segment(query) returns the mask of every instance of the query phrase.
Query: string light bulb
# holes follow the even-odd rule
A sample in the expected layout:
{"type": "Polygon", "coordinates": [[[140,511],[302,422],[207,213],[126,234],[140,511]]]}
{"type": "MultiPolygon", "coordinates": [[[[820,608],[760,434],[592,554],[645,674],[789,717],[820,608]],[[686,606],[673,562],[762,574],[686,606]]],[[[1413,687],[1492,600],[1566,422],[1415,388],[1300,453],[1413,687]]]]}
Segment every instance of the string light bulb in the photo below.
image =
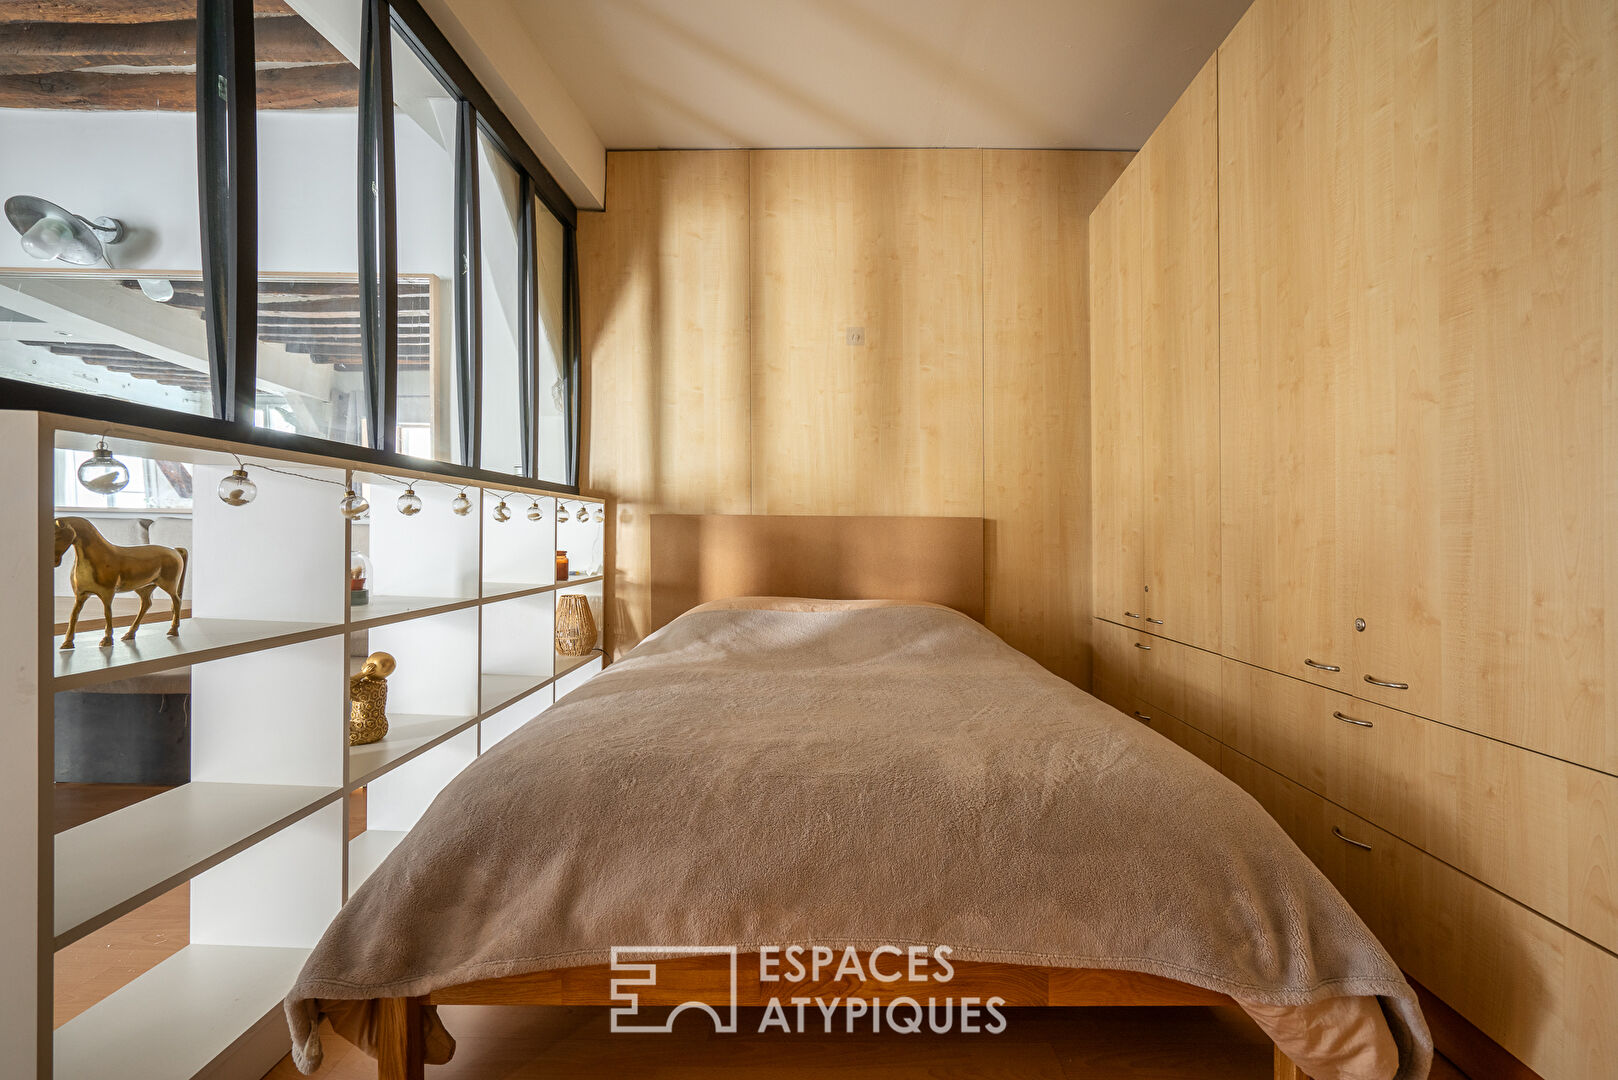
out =
{"type": "Polygon", "coordinates": [[[580,503],[574,515],[577,520],[582,523],[588,522],[590,518],[589,513],[589,509],[587,505],[580,503]]]}
{"type": "Polygon", "coordinates": [[[603,505],[598,504],[595,509],[593,519],[596,523],[604,523],[606,519],[603,505]]]}
{"type": "Polygon", "coordinates": [[[504,523],[509,520],[511,515],[506,503],[502,498],[493,509],[492,514],[495,521],[504,523]]]}
{"type": "Polygon", "coordinates": [[[533,522],[537,522],[543,520],[543,512],[537,500],[534,500],[526,512],[527,519],[533,522]]]}
{"type": "Polygon", "coordinates": [[[405,492],[396,501],[396,508],[401,515],[411,517],[419,513],[423,507],[423,503],[420,497],[414,492],[413,487],[407,485],[405,492]]]}
{"type": "Polygon", "coordinates": [[[463,488],[450,503],[451,511],[458,516],[465,516],[470,512],[472,504],[470,500],[467,496],[463,488]]]}
{"type": "Polygon", "coordinates": [[[342,516],[346,519],[352,520],[361,516],[369,510],[369,504],[367,500],[356,494],[352,488],[346,488],[344,497],[340,500],[339,507],[342,516]]]}
{"type": "Polygon", "coordinates": [[[113,457],[103,438],[92,452],[91,456],[80,465],[77,471],[78,482],[86,489],[96,494],[109,496],[123,490],[130,483],[130,470],[125,463],[113,457]]]}
{"type": "Polygon", "coordinates": [[[564,504],[559,502],[557,506],[556,520],[558,524],[566,524],[570,519],[568,512],[564,504]]]}
{"type": "Polygon", "coordinates": [[[257,495],[257,486],[249,477],[239,460],[237,468],[221,480],[217,489],[218,498],[228,506],[243,506],[252,503],[257,495]]]}

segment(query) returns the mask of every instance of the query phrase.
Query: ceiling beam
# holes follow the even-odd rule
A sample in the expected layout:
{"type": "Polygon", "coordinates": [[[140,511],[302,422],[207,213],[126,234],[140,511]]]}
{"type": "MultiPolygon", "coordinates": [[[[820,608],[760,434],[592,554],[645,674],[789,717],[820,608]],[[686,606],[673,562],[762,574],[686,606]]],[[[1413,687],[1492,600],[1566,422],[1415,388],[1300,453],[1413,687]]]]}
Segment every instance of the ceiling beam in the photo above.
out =
{"type": "MultiPolygon", "coordinates": [[[[196,0],[7,0],[0,4],[0,23],[51,22],[132,23],[194,19],[197,13],[196,0]]],[[[282,15],[292,14],[291,8],[282,0],[252,0],[255,14],[282,15]]]]}
{"type": "MultiPolygon", "coordinates": [[[[38,74],[112,65],[182,67],[195,65],[196,20],[175,20],[159,22],[124,24],[76,22],[24,23],[7,29],[5,49],[0,56],[0,74],[38,74]]],[[[300,18],[267,18],[255,22],[255,57],[258,62],[341,64],[348,60],[310,25],[300,18]]]]}
{"type": "MultiPolygon", "coordinates": [[[[195,76],[183,73],[143,74],[115,74],[88,72],[55,72],[25,75],[0,75],[0,108],[87,111],[195,111],[195,76]]],[[[269,69],[256,73],[258,108],[262,109],[356,108],[358,103],[358,71],[346,63],[310,67],[269,69]]]]}

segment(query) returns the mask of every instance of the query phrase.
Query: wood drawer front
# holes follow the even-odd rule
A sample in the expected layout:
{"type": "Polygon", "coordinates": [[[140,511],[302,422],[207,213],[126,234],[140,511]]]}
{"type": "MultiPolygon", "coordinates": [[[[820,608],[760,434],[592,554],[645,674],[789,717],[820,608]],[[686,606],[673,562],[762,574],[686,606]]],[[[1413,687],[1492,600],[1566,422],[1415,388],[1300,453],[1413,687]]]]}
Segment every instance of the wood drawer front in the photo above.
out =
{"type": "Polygon", "coordinates": [[[1110,683],[1097,681],[1093,696],[1116,709],[1134,721],[1145,724],[1153,730],[1196,756],[1214,769],[1219,769],[1221,744],[1215,739],[1162,709],[1125,692],[1110,683]]]}
{"type": "Polygon", "coordinates": [[[1221,755],[1221,770],[1262,804],[1352,905],[1402,968],[1541,1075],[1559,1080],[1610,1078],[1618,1046],[1618,1024],[1613,1024],[1609,1006],[1618,994],[1618,959],[1471,878],[1226,746],[1221,755]],[[1339,839],[1333,830],[1370,847],[1368,852],[1339,839]]]}
{"type": "Polygon", "coordinates": [[[1151,637],[1112,622],[1096,619],[1093,623],[1093,677],[1096,684],[1105,682],[1117,689],[1132,696],[1140,696],[1141,657],[1149,655],[1148,651],[1135,648],[1136,643],[1153,644],[1151,637]]]}
{"type": "Polygon", "coordinates": [[[1151,718],[1146,722],[1153,730],[1194,755],[1216,770],[1220,769],[1222,744],[1212,737],[1166,712],[1143,702],[1141,711],[1151,718]]]}
{"type": "Polygon", "coordinates": [[[1141,632],[1103,620],[1096,620],[1093,644],[1095,684],[1104,683],[1167,712],[1218,739],[1222,731],[1222,673],[1225,662],[1220,656],[1164,637],[1141,632]]]}
{"type": "Polygon", "coordinates": [[[1225,741],[1235,749],[1611,949],[1618,949],[1618,855],[1613,822],[1618,822],[1618,779],[1437,723],[1234,662],[1227,662],[1225,741]]]}
{"type": "Polygon", "coordinates": [[[1324,688],[1229,660],[1225,669],[1225,742],[1243,754],[1421,846],[1426,845],[1421,808],[1424,765],[1420,758],[1420,737],[1406,725],[1369,715],[1374,706],[1324,688]]]}
{"type": "Polygon", "coordinates": [[[1618,778],[1447,726],[1374,707],[1368,710],[1380,725],[1386,716],[1420,732],[1426,849],[1610,949],[1618,952],[1618,778]]]}
{"type": "Polygon", "coordinates": [[[1092,695],[1104,703],[1128,715],[1136,706],[1136,699],[1122,687],[1107,679],[1102,678],[1099,673],[1093,682],[1092,695]]]}
{"type": "Polygon", "coordinates": [[[1218,655],[1167,638],[1142,636],[1140,640],[1150,645],[1150,650],[1134,650],[1138,654],[1137,696],[1215,738],[1222,738],[1224,713],[1222,675],[1226,661],[1218,655]]]}

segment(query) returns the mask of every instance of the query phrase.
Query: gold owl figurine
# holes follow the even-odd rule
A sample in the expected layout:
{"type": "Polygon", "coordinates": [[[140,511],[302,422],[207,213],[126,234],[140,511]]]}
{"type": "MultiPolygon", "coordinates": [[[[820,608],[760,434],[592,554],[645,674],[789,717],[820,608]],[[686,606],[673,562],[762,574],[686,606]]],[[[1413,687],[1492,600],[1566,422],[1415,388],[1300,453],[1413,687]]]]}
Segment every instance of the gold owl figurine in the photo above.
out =
{"type": "Polygon", "coordinates": [[[370,654],[360,671],[350,679],[351,713],[349,723],[349,745],[361,745],[377,742],[386,736],[388,729],[386,710],[387,685],[386,678],[396,670],[396,660],[387,652],[378,651],[370,654]]]}

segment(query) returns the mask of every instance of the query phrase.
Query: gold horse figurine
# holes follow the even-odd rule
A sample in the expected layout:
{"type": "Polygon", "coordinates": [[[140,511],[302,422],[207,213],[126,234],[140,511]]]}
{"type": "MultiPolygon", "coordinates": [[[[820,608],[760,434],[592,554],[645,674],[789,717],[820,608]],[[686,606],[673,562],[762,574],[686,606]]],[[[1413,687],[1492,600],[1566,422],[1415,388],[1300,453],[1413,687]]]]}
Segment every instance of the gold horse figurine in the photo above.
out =
{"type": "Polygon", "coordinates": [[[154,589],[161,588],[171,598],[172,618],[168,636],[178,636],[181,613],[181,597],[188,558],[187,549],[154,545],[120,546],[107,541],[89,520],[79,517],[55,518],[54,565],[59,567],[67,548],[74,548],[76,558],[70,575],[76,599],[61,648],[74,648],[74,638],[81,609],[91,595],[101,598],[105,617],[105,633],[100,643],[104,647],[113,645],[111,600],[116,592],[134,592],[140,597],[139,609],[123,640],[132,640],[149,607],[154,589]]]}

